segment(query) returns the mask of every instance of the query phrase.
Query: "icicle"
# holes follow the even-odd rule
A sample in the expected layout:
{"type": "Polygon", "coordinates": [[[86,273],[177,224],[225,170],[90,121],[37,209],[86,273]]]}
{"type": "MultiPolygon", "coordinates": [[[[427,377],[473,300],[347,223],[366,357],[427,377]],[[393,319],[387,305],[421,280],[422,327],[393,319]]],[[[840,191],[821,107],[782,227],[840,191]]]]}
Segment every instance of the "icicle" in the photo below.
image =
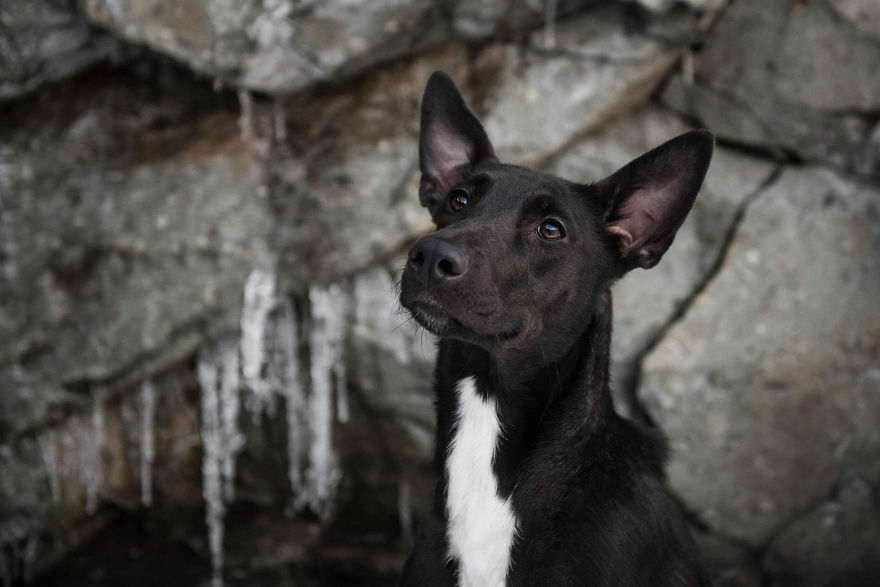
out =
{"type": "Polygon", "coordinates": [[[267,357],[266,340],[267,322],[275,304],[275,275],[256,268],[248,277],[245,284],[243,306],[241,320],[241,367],[244,383],[252,393],[248,398],[247,406],[256,422],[262,411],[273,408],[272,389],[263,376],[263,369],[267,357]]]}
{"type": "Polygon", "coordinates": [[[0,539],[0,585],[7,587],[11,587],[13,578],[12,573],[12,561],[10,561],[6,554],[5,544],[0,539]]]}
{"type": "MultiPolygon", "coordinates": [[[[333,368],[333,375],[336,382],[337,412],[337,417],[340,423],[347,423],[349,420],[349,410],[347,388],[347,383],[345,367],[342,357],[340,356],[333,368]]],[[[340,340],[339,344],[341,348],[344,341],[340,340]]]]}
{"type": "Polygon", "coordinates": [[[555,24],[557,12],[557,0],[545,0],[545,20],[544,43],[546,49],[554,49],[556,46],[555,24]]]}
{"type": "Polygon", "coordinates": [[[213,571],[212,586],[217,587],[222,585],[224,523],[227,503],[234,499],[235,457],[244,442],[238,428],[239,405],[238,344],[236,340],[227,338],[208,348],[203,348],[198,360],[197,373],[202,395],[201,415],[203,450],[203,494],[206,505],[206,518],[213,571]]]}
{"type": "Polygon", "coordinates": [[[277,363],[284,367],[280,375],[279,390],[285,399],[287,433],[288,475],[293,495],[292,509],[295,513],[307,505],[305,481],[303,475],[307,454],[309,435],[309,423],[307,407],[300,369],[298,347],[299,334],[293,304],[288,298],[282,302],[275,324],[275,336],[278,354],[277,363]]]}
{"type": "Polygon", "coordinates": [[[282,144],[287,140],[286,116],[283,99],[277,96],[273,102],[273,128],[275,143],[282,144]]]}
{"type": "Polygon", "coordinates": [[[410,486],[409,482],[405,480],[400,480],[398,487],[398,510],[402,536],[405,544],[411,544],[413,540],[413,527],[410,486]]]}
{"type": "Polygon", "coordinates": [[[694,53],[689,50],[683,52],[681,61],[682,73],[682,78],[684,85],[688,88],[693,87],[695,80],[695,60],[694,53]]]}
{"type": "Polygon", "coordinates": [[[238,92],[238,97],[241,108],[241,112],[238,123],[243,139],[248,139],[252,138],[254,131],[253,99],[249,91],[243,89],[238,92]]]}
{"type": "Polygon", "coordinates": [[[32,569],[37,557],[37,550],[38,542],[36,533],[33,532],[29,534],[27,539],[21,552],[21,556],[23,568],[22,574],[24,583],[29,585],[32,581],[32,569]]]}
{"type": "Polygon", "coordinates": [[[46,471],[48,479],[52,504],[56,506],[60,504],[61,493],[58,470],[58,453],[54,430],[48,429],[45,434],[38,437],[37,441],[46,471]]]}
{"type": "Polygon", "coordinates": [[[223,492],[226,502],[231,503],[234,499],[234,491],[236,471],[236,456],[244,444],[244,439],[239,430],[238,421],[240,410],[239,393],[240,389],[239,370],[239,343],[231,338],[218,342],[218,354],[220,375],[219,394],[219,410],[222,444],[222,463],[223,492]]]}
{"type": "Polygon", "coordinates": [[[141,494],[141,502],[146,507],[152,506],[152,467],[155,455],[154,438],[154,427],[155,405],[156,399],[154,385],[146,380],[142,385],[140,391],[141,435],[140,466],[141,494]]]}
{"type": "Polygon", "coordinates": [[[86,512],[93,515],[97,509],[97,497],[102,485],[103,476],[102,457],[101,453],[104,439],[104,415],[103,394],[102,390],[95,390],[92,394],[91,427],[91,433],[85,438],[87,446],[83,447],[84,465],[82,472],[86,493],[86,512]]]}
{"type": "Polygon", "coordinates": [[[19,515],[13,514],[0,522],[0,585],[11,586],[20,582],[24,584],[30,584],[33,565],[36,558],[38,533],[35,520],[19,515]]]}
{"type": "Polygon", "coordinates": [[[345,306],[344,294],[337,284],[325,289],[314,287],[309,290],[313,322],[310,338],[311,358],[310,372],[312,387],[312,394],[309,409],[313,435],[309,453],[309,466],[307,477],[311,491],[310,504],[313,510],[323,517],[327,516],[336,487],[341,476],[332,443],[333,409],[332,395],[333,391],[332,381],[334,369],[342,361],[342,337],[344,324],[343,317],[345,306]]]}
{"type": "Polygon", "coordinates": [[[225,509],[222,487],[222,474],[221,467],[223,447],[218,388],[218,368],[216,363],[217,357],[203,350],[198,359],[197,373],[201,391],[201,431],[203,446],[203,496],[205,501],[209,548],[211,554],[212,574],[212,587],[221,587],[223,583],[222,575],[223,563],[223,544],[225,509]]]}

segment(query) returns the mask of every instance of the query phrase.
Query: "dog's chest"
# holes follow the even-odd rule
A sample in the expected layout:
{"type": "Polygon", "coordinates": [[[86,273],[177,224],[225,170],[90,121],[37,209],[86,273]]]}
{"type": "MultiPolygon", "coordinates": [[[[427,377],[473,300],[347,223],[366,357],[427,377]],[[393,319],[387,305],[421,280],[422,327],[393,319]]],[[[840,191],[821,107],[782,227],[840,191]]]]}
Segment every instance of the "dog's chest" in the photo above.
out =
{"type": "Polygon", "coordinates": [[[485,400],[478,395],[475,381],[471,376],[458,381],[458,406],[457,423],[446,461],[447,485],[447,502],[449,553],[458,563],[459,586],[495,587],[504,585],[510,558],[510,552],[516,528],[516,519],[509,500],[499,498],[497,480],[492,469],[492,461],[501,432],[495,400],[491,398],[485,400]]]}

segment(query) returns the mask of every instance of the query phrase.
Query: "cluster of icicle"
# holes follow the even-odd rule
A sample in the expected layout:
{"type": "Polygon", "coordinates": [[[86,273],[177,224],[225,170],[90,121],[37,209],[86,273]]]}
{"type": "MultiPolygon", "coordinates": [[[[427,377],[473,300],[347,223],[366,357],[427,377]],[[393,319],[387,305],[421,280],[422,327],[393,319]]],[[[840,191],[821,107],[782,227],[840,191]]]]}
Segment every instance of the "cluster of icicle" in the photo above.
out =
{"type": "MultiPolygon", "coordinates": [[[[62,503],[63,481],[77,480],[84,495],[86,512],[92,514],[96,512],[104,477],[101,454],[105,433],[104,391],[99,388],[91,393],[91,408],[88,413],[72,416],[63,425],[47,429],[35,437],[35,442],[45,469],[50,499],[53,505],[58,506],[62,503]]],[[[36,560],[39,532],[39,525],[35,519],[14,515],[0,521],[0,586],[11,585],[21,581],[29,583],[32,564],[36,560]]]]}
{"type": "Polygon", "coordinates": [[[235,461],[244,441],[238,426],[241,404],[256,421],[265,413],[274,414],[282,399],[286,413],[290,483],[293,496],[291,505],[293,512],[308,508],[323,517],[328,516],[341,474],[332,442],[334,416],[344,423],[349,418],[342,356],[347,297],[337,284],[326,288],[313,287],[309,291],[310,315],[307,319],[307,343],[310,358],[308,376],[300,369],[301,337],[295,309],[290,299],[276,294],[274,274],[256,269],[249,276],[245,285],[240,337],[227,337],[203,348],[198,358],[198,377],[202,393],[203,489],[215,587],[222,585],[224,520],[227,505],[234,500],[235,461]]]}
{"type": "MultiPolygon", "coordinates": [[[[222,585],[224,522],[227,505],[235,499],[236,456],[244,446],[244,437],[239,428],[241,405],[257,423],[263,414],[274,415],[282,404],[286,416],[292,513],[308,509],[325,518],[329,515],[341,473],[333,447],[332,432],[335,418],[344,423],[349,418],[343,352],[346,319],[350,303],[341,286],[311,287],[308,296],[310,310],[300,323],[291,298],[277,295],[274,274],[255,269],[245,283],[240,335],[228,336],[203,347],[198,357],[197,374],[201,390],[201,433],[203,444],[203,486],[214,587],[222,585]],[[308,370],[301,370],[300,356],[309,356],[308,370]]],[[[65,425],[46,431],[35,439],[46,469],[52,503],[61,504],[63,480],[75,471],[83,488],[86,513],[95,513],[104,477],[101,454],[105,435],[104,393],[99,389],[92,393],[91,412],[71,418],[65,425]]],[[[155,453],[154,426],[158,393],[152,381],[143,382],[134,401],[123,403],[122,419],[131,420],[131,430],[139,430],[139,463],[141,503],[148,508],[152,503],[152,469],[155,453]]],[[[21,536],[21,524],[0,527],[0,585],[9,585],[14,578],[27,575],[35,553],[35,536],[21,536]],[[5,553],[20,553],[11,559],[5,553]]]]}

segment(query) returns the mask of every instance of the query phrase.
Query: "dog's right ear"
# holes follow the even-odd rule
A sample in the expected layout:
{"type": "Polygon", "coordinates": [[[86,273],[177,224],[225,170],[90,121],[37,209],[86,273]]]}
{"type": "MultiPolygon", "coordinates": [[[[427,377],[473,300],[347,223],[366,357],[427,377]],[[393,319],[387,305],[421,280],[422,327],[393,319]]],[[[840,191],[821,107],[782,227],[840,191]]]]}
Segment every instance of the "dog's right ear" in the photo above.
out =
{"type": "Polygon", "coordinates": [[[431,211],[432,217],[436,215],[437,206],[451,187],[460,181],[466,170],[479,162],[495,159],[494,150],[481,124],[467,107],[462,96],[450,77],[442,71],[433,72],[428,82],[422,99],[419,148],[421,179],[419,189],[420,203],[431,211]]]}
{"type": "Polygon", "coordinates": [[[605,233],[616,241],[621,269],[625,272],[637,267],[650,268],[657,264],[672,242],[677,231],[684,221],[698,193],[710,163],[714,145],[714,136],[708,130],[693,130],[670,140],[629,163],[611,176],[592,186],[606,206],[605,233]]]}

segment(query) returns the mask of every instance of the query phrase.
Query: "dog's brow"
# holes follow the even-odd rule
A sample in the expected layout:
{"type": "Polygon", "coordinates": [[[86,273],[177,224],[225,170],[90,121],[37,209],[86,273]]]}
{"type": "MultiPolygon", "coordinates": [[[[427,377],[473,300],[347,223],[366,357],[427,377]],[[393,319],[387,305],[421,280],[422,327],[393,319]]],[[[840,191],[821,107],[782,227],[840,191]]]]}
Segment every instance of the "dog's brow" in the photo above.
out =
{"type": "Polygon", "coordinates": [[[554,198],[550,189],[539,186],[529,191],[529,194],[520,209],[520,221],[528,220],[530,216],[545,215],[553,215],[564,221],[571,221],[570,214],[566,206],[561,205],[557,198],[554,198]]]}
{"type": "Polygon", "coordinates": [[[473,176],[470,180],[473,183],[478,187],[482,189],[494,182],[494,178],[486,172],[482,172],[473,176]]]}

